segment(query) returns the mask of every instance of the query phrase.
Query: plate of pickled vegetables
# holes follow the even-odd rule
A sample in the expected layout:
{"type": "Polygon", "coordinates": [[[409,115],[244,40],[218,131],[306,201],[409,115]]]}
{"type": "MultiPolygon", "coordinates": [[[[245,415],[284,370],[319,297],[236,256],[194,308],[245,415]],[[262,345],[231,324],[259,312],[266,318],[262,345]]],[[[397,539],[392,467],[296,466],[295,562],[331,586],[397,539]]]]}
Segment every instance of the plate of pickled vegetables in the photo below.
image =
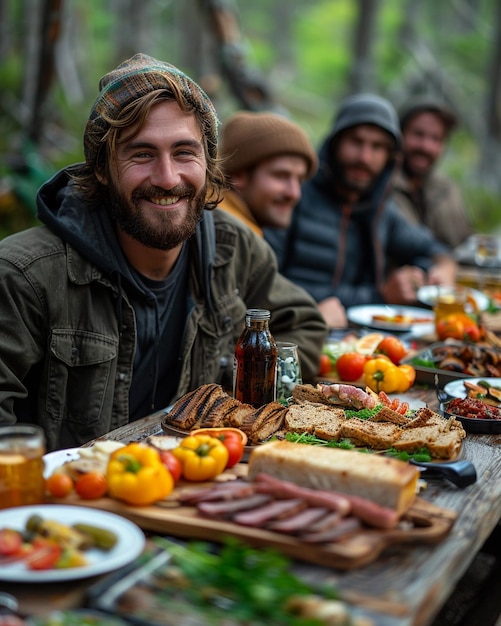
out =
{"type": "Polygon", "coordinates": [[[0,580],[18,582],[52,582],[89,577],[113,571],[130,563],[140,555],[145,545],[145,538],[141,529],[134,523],[118,515],[104,511],[78,506],[45,504],[16,507],[0,511],[0,580]]]}

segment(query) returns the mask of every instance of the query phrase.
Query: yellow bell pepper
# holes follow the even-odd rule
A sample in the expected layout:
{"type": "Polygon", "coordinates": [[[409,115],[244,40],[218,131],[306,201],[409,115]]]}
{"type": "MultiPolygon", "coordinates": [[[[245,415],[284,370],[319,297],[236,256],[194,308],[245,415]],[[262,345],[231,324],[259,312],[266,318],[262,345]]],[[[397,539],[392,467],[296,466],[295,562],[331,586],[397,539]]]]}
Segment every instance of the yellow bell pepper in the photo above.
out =
{"type": "Polygon", "coordinates": [[[184,438],[179,446],[171,451],[180,460],[182,467],[182,474],[185,479],[192,481],[200,481],[211,480],[224,471],[228,460],[228,451],[220,439],[206,435],[193,435],[184,438]]]}
{"type": "Polygon", "coordinates": [[[108,463],[106,476],[108,485],[108,492],[111,497],[122,500],[131,505],[148,505],[165,498],[171,493],[174,487],[174,481],[170,473],[161,461],[158,451],[151,447],[138,443],[132,443],[113,452],[108,463]]]}
{"type": "Polygon", "coordinates": [[[399,372],[397,366],[392,363],[389,359],[379,357],[368,360],[364,366],[364,383],[378,394],[381,390],[387,393],[393,393],[400,389],[403,384],[403,374],[399,372]]]}

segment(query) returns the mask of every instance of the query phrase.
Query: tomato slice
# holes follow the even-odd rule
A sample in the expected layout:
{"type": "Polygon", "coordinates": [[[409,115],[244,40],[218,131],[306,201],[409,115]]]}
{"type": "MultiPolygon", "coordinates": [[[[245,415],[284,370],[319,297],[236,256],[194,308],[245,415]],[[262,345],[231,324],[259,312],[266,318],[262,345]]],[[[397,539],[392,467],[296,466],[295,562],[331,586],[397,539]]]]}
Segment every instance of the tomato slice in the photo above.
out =
{"type": "Polygon", "coordinates": [[[0,530],[0,556],[11,556],[20,553],[23,544],[23,540],[22,536],[20,532],[16,530],[8,528],[4,528],[0,530]]]}
{"type": "Polygon", "coordinates": [[[45,570],[53,568],[61,556],[62,548],[54,542],[36,539],[32,545],[32,550],[25,559],[27,567],[32,570],[45,570]]]}

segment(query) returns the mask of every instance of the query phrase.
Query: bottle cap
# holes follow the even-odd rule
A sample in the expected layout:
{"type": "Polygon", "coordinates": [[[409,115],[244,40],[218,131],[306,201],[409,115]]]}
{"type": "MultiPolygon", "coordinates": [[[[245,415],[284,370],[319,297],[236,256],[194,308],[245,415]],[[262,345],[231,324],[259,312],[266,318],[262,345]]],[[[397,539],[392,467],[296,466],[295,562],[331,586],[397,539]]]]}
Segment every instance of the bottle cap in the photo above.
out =
{"type": "Polygon", "coordinates": [[[270,319],[271,315],[270,311],[269,310],[261,309],[248,309],[246,312],[246,317],[251,318],[257,320],[266,320],[270,319]]]}

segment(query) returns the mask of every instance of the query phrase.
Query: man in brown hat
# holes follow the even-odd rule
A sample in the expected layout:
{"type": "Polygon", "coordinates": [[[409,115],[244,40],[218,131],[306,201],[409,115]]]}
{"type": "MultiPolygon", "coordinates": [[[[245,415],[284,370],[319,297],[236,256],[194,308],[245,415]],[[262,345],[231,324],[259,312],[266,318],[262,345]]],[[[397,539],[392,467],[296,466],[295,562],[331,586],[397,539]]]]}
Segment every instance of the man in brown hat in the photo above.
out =
{"type": "Polygon", "coordinates": [[[459,188],[450,178],[436,171],[437,162],[443,153],[450,135],[457,126],[457,117],[447,105],[433,99],[425,98],[414,100],[401,111],[400,120],[403,142],[403,164],[395,176],[393,197],[402,213],[412,222],[423,224],[429,228],[439,240],[453,248],[459,245],[473,232],[459,188]]]}
{"type": "Polygon", "coordinates": [[[312,380],[318,369],[318,359],[328,329],[310,295],[279,275],[273,250],[260,237],[216,207],[222,188],[223,176],[217,152],[218,119],[212,103],[196,83],[174,66],[139,53],[103,77],[84,132],[85,162],[60,171],[40,189],[37,198],[38,216],[43,225],[3,239],[0,249],[0,425],[35,420],[44,428],[49,450],[80,445],[122,425],[168,406],[181,396],[205,383],[217,383],[231,390],[234,349],[248,308],[268,309],[271,313],[270,329],[277,340],[291,341],[299,346],[303,375],[312,380]]]}
{"type": "Polygon", "coordinates": [[[223,159],[222,165],[226,175],[229,189],[225,190],[223,200],[219,207],[238,217],[258,234],[262,236],[264,227],[287,228],[290,224],[293,210],[301,195],[301,184],[316,172],[318,164],[316,152],[307,135],[298,125],[284,117],[275,113],[241,111],[232,115],[222,127],[220,153],[223,159]]]}
{"type": "MultiPolygon", "coordinates": [[[[248,225],[253,231],[263,237],[263,228],[287,229],[290,225],[294,208],[301,199],[301,185],[314,175],[318,167],[318,156],[307,135],[298,125],[284,117],[275,113],[240,111],[231,116],[223,126],[221,138],[221,154],[228,184],[219,207],[234,215],[248,225]]],[[[345,310],[339,299],[331,297],[328,317],[324,317],[330,327],[345,327],[347,323],[345,310]]]]}

